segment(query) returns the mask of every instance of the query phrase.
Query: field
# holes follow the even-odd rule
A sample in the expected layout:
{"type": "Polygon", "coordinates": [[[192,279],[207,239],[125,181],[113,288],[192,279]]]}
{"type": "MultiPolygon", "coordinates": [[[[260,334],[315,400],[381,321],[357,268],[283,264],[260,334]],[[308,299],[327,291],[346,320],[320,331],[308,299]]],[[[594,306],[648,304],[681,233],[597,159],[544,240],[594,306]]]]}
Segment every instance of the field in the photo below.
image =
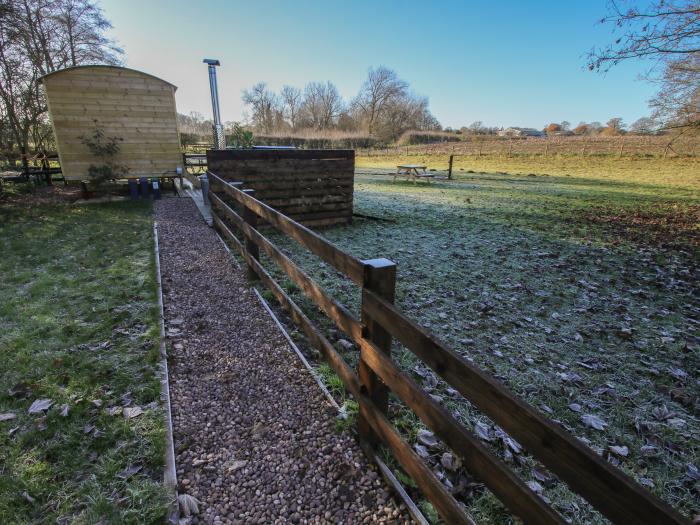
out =
{"type": "MultiPolygon", "coordinates": [[[[361,258],[387,257],[398,263],[397,304],[471,361],[491,373],[532,404],[689,517],[699,515],[700,422],[698,416],[700,353],[700,286],[697,279],[700,256],[700,174],[696,159],[556,159],[468,159],[457,165],[454,181],[392,184],[386,169],[416,157],[359,157],[355,191],[355,211],[385,220],[357,219],[352,226],[325,230],[324,234],[339,247],[361,258]]],[[[596,523],[605,521],[524,453],[509,444],[491,423],[397,346],[395,358],[437,397],[539,490],[565,516],[575,523],[596,523]]],[[[451,472],[440,466],[440,452],[432,451],[436,471],[448,478],[475,516],[487,524],[507,522],[499,503],[465,472],[451,472]]],[[[275,236],[275,241],[340,301],[357,310],[358,289],[287,239],[275,236]]],[[[394,421],[413,442],[420,423],[396,402],[391,409],[394,421]]],[[[317,319],[318,313],[291,284],[287,289],[317,319]]],[[[331,340],[344,337],[326,325],[331,340]]],[[[437,158],[426,158],[429,166],[439,168],[437,158]]]]}
{"type": "Polygon", "coordinates": [[[155,286],[151,210],[149,205],[126,203],[78,207],[35,204],[28,206],[0,206],[0,325],[0,353],[3,363],[0,373],[0,524],[48,523],[158,523],[164,514],[166,498],[162,484],[165,437],[162,412],[159,407],[160,387],[157,372],[159,330],[155,286]]]}

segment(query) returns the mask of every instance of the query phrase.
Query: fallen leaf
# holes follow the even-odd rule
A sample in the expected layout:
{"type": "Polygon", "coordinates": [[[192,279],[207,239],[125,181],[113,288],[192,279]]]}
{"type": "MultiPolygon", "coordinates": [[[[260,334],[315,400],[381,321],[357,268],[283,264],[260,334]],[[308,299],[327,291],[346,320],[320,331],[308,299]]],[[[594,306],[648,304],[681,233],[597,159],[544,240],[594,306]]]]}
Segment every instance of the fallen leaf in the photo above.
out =
{"type": "Polygon", "coordinates": [[[649,457],[654,456],[658,454],[658,450],[656,447],[649,445],[645,445],[640,448],[640,453],[644,456],[649,457]]]}
{"type": "Polygon", "coordinates": [[[49,399],[36,399],[32,404],[28,410],[28,414],[35,414],[43,412],[47,410],[52,406],[54,402],[49,399]]]}
{"type": "Polygon", "coordinates": [[[552,480],[551,479],[548,475],[541,471],[535,468],[532,471],[533,476],[539,481],[545,483],[549,482],[552,480]]]}
{"type": "Polygon", "coordinates": [[[666,405],[659,406],[661,407],[656,407],[652,410],[652,414],[657,420],[662,421],[669,419],[674,416],[674,413],[669,410],[666,405]]]}
{"type": "Polygon", "coordinates": [[[570,411],[571,410],[578,413],[581,412],[582,408],[580,404],[576,403],[573,403],[569,404],[570,411]]]}
{"type": "Polygon", "coordinates": [[[9,412],[7,413],[0,413],[0,422],[7,421],[11,420],[16,418],[16,414],[9,412]]]}
{"type": "Polygon", "coordinates": [[[443,467],[449,470],[453,471],[457,470],[460,466],[461,461],[452,454],[448,452],[444,452],[441,458],[441,463],[443,467]]]}
{"type": "Polygon", "coordinates": [[[248,462],[247,460],[235,460],[228,466],[227,470],[231,472],[234,472],[241,468],[245,466],[248,462]]]}
{"type": "Polygon", "coordinates": [[[654,488],[655,486],[654,481],[648,478],[640,478],[639,481],[641,485],[651,488],[654,488]]]}
{"type": "Polygon", "coordinates": [[[541,484],[536,481],[531,480],[526,482],[527,485],[531,490],[537,494],[541,494],[544,492],[544,488],[541,484]]]}
{"type": "Polygon", "coordinates": [[[693,465],[695,464],[688,463],[686,473],[688,477],[694,481],[699,481],[700,479],[700,471],[697,466],[693,465]]]}
{"type": "Polygon", "coordinates": [[[483,440],[487,441],[491,441],[492,437],[490,433],[490,427],[486,424],[478,421],[475,425],[475,432],[478,437],[483,440]]]}
{"type": "Polygon", "coordinates": [[[414,444],[414,448],[419,457],[424,458],[424,459],[429,457],[430,455],[426,447],[420,444],[414,444]]]}
{"type": "Polygon", "coordinates": [[[21,382],[8,389],[7,392],[10,397],[17,398],[23,398],[29,396],[29,387],[25,382],[21,382]]]}
{"type": "Polygon", "coordinates": [[[68,404],[64,404],[61,409],[60,415],[63,417],[67,417],[70,409],[68,404]]]}
{"type": "Polygon", "coordinates": [[[622,457],[627,457],[629,453],[629,450],[627,446],[620,446],[614,445],[609,447],[610,450],[615,454],[622,457]]]}
{"type": "Polygon", "coordinates": [[[111,416],[119,415],[122,414],[123,408],[119,406],[113,406],[115,407],[111,407],[107,408],[107,414],[111,416]]]}
{"type": "Polygon", "coordinates": [[[192,515],[199,514],[199,506],[200,502],[192,496],[187,494],[178,494],[178,502],[180,510],[185,517],[189,517],[192,515]]]}
{"type": "Polygon", "coordinates": [[[418,440],[423,444],[429,447],[433,447],[437,445],[438,441],[434,434],[428,430],[422,429],[418,431],[417,436],[418,440]]]}
{"type": "Polygon", "coordinates": [[[582,422],[586,425],[597,430],[604,430],[607,425],[607,423],[603,421],[600,417],[592,414],[585,414],[581,416],[582,422]]]}
{"type": "Polygon", "coordinates": [[[134,406],[136,407],[127,407],[123,409],[123,414],[125,418],[129,419],[137,417],[144,413],[143,409],[138,406],[134,406]]]}
{"type": "Polygon", "coordinates": [[[116,474],[116,477],[120,479],[127,479],[140,471],[142,468],[141,466],[133,465],[131,465],[122,471],[116,474]]]}

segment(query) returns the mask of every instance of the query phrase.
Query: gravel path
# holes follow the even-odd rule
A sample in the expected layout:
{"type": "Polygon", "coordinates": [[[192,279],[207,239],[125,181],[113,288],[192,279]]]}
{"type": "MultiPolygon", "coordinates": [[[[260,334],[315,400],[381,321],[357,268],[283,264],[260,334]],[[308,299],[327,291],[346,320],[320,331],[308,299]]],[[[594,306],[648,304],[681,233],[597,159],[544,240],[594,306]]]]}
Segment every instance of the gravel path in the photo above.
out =
{"type": "Polygon", "coordinates": [[[235,268],[213,230],[206,226],[191,199],[170,198],[156,202],[167,333],[171,343],[171,396],[179,490],[200,500],[199,513],[189,523],[408,523],[405,507],[394,502],[375,468],[370,466],[352,436],[338,433],[334,427],[336,413],[247,285],[243,270],[235,268]]]}

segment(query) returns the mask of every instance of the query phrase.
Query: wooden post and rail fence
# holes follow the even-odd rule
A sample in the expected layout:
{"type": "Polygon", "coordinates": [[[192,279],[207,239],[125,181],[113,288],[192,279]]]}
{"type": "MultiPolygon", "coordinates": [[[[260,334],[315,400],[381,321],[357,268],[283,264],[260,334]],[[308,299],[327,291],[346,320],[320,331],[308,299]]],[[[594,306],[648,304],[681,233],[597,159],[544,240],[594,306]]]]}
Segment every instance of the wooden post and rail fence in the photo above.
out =
{"type": "Polygon", "coordinates": [[[464,359],[433,335],[403,314],[394,304],[396,265],[387,259],[360,260],[344,252],[315,232],[299,224],[260,201],[241,188],[241,182],[229,182],[209,171],[210,189],[214,226],[228,242],[237,247],[247,264],[249,273],[267,286],[278,301],[334,370],[359,405],[358,431],[363,445],[371,447],[380,443],[385,445],[446,522],[452,524],[475,524],[463,503],[458,502],[390,422],[387,415],[388,393],[392,392],[413,411],[434,434],[462,460],[465,468],[483,483],[512,513],[528,524],[563,524],[567,522],[446,409],[432,398],[391,359],[392,339],[398,341],[513,438],[562,481],[614,523],[642,525],[689,524],[679,513],[594,452],[572,435],[510,392],[504,385],[464,359]],[[293,239],[362,288],[361,319],[357,319],[347,308],[328,295],[320,286],[256,228],[258,218],[293,239]],[[260,249],[360,348],[358,374],[353,370],[328,340],[264,268],[259,259],[260,249]],[[227,201],[237,204],[243,211],[240,215],[227,201]]]}

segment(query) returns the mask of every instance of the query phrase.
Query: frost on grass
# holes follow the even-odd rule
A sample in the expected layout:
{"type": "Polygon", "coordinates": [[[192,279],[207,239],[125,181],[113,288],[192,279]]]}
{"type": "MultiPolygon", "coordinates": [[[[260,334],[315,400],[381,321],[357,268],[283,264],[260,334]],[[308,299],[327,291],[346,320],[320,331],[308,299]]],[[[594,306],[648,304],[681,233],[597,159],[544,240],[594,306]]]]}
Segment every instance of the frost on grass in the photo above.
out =
{"type": "MultiPolygon", "coordinates": [[[[689,517],[700,513],[697,482],[687,475],[687,464],[696,465],[700,434],[697,415],[700,386],[696,375],[700,367],[700,303],[698,233],[684,227],[676,239],[659,216],[665,213],[673,225],[672,214],[696,217],[700,199],[683,180],[669,186],[628,179],[622,170],[613,177],[530,177],[501,174],[460,174],[456,182],[419,185],[390,182],[385,176],[356,177],[354,208],[361,213],[395,220],[384,222],[356,218],[352,226],[327,229],[322,233],[340,248],[362,259],[385,257],[398,264],[396,303],[398,307],[474,364],[503,382],[508,388],[689,517]],[[630,230],[629,219],[650,213],[659,219],[646,236],[641,223],[630,230]],[[590,220],[594,211],[605,214],[606,221],[590,220]],[[611,221],[617,215],[623,224],[611,221]]],[[[570,492],[497,427],[409,353],[396,344],[394,358],[435,400],[448,407],[477,437],[528,480],[535,478],[556,509],[574,522],[603,523],[603,518],[570,492]]],[[[460,485],[461,475],[442,466],[443,445],[426,444],[418,423],[395,400],[390,408],[394,423],[410,438],[418,455],[427,459],[467,504],[483,504],[483,485],[460,485]]],[[[290,240],[270,232],[269,236],[333,296],[359,314],[358,288],[290,240]]],[[[293,286],[288,289],[310,317],[326,328],[326,334],[350,363],[356,364],[356,352],[343,349],[340,333],[320,316],[317,309],[293,286]]]]}

